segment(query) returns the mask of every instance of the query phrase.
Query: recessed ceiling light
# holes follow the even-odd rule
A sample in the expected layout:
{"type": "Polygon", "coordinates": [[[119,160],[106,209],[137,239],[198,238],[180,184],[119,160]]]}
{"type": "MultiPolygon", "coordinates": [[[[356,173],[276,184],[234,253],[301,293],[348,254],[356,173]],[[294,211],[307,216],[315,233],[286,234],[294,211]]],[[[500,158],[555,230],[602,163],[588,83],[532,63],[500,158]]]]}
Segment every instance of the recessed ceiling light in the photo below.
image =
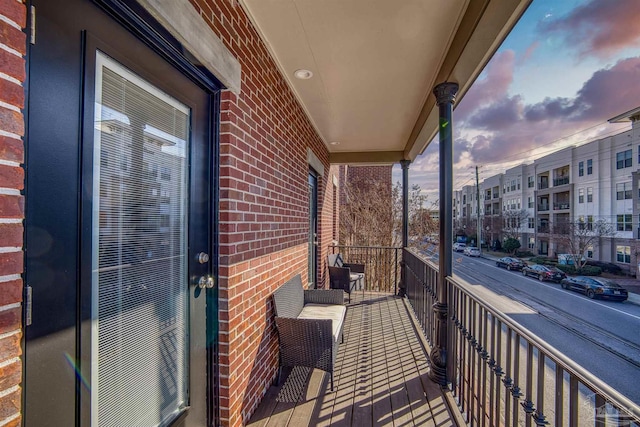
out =
{"type": "Polygon", "coordinates": [[[330,145],[338,145],[341,143],[338,141],[334,141],[330,142],[330,145]]]}
{"type": "Polygon", "coordinates": [[[309,70],[303,69],[299,69],[294,72],[294,75],[296,78],[305,80],[306,79],[310,79],[313,75],[313,73],[309,70]]]}

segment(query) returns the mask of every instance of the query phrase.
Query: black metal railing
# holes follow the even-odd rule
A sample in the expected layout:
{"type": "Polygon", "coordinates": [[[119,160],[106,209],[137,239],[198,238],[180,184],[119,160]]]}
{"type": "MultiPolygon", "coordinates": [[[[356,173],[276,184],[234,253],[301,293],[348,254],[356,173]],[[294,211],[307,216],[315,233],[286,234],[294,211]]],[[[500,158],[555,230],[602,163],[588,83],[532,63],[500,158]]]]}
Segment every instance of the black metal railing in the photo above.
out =
{"type": "Polygon", "coordinates": [[[555,188],[557,186],[569,184],[569,177],[563,177],[559,178],[555,178],[553,181],[554,185],[555,188]]]}
{"type": "MultiPolygon", "coordinates": [[[[474,294],[467,283],[457,278],[450,277],[445,281],[448,288],[447,373],[449,387],[469,425],[476,426],[546,426],[599,426],[610,425],[640,427],[640,409],[636,405],[568,358],[556,349],[514,321],[505,316],[491,305],[474,294]]],[[[407,285],[407,295],[428,341],[431,342],[436,333],[432,306],[437,302],[438,271],[436,265],[409,251],[404,251],[407,285]]]]}
{"type": "Polygon", "coordinates": [[[554,203],[554,210],[565,210],[570,209],[570,203],[568,202],[556,202],[558,203],[554,203]]]}
{"type": "Polygon", "coordinates": [[[341,246],[329,246],[329,252],[333,254],[340,253],[345,263],[357,263],[365,265],[365,290],[369,291],[386,292],[392,292],[397,295],[401,271],[400,263],[402,259],[402,248],[396,247],[349,246],[341,246]]]}
{"type": "Polygon", "coordinates": [[[549,209],[550,209],[548,204],[539,204],[538,207],[538,211],[549,211],[549,209]]]}

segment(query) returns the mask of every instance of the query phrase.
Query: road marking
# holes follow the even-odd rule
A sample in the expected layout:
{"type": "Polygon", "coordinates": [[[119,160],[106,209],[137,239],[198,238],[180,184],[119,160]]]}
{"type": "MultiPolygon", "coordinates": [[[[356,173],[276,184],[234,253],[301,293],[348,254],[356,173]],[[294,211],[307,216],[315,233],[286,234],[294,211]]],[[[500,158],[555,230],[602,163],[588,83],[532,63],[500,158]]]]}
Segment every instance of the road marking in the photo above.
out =
{"type": "MultiPolygon", "coordinates": [[[[590,302],[620,313],[631,317],[640,320],[640,316],[635,315],[603,304],[597,301],[580,297],[580,295],[574,291],[569,290],[559,289],[555,287],[536,280],[527,276],[521,276],[524,278],[528,279],[546,287],[555,291],[578,298],[582,301],[590,302]]],[[[488,263],[491,264],[491,262],[488,263]]]]}

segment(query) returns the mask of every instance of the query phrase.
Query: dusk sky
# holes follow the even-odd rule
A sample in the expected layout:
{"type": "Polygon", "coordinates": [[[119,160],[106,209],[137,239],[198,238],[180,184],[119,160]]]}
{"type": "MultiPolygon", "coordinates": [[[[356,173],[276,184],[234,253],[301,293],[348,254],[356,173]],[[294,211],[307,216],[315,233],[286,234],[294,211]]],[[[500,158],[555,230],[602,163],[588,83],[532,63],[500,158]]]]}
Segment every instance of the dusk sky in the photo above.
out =
{"type": "MultiPolygon", "coordinates": [[[[475,165],[480,166],[480,181],[521,163],[530,163],[533,159],[571,145],[580,145],[601,137],[618,133],[630,128],[630,124],[609,124],[607,120],[627,111],[640,106],[640,0],[534,0],[519,22],[454,111],[454,190],[475,183],[475,165]]],[[[438,138],[410,166],[410,184],[419,184],[432,203],[438,199],[438,138]]],[[[396,165],[393,176],[394,182],[401,181],[400,167],[396,165]]]]}

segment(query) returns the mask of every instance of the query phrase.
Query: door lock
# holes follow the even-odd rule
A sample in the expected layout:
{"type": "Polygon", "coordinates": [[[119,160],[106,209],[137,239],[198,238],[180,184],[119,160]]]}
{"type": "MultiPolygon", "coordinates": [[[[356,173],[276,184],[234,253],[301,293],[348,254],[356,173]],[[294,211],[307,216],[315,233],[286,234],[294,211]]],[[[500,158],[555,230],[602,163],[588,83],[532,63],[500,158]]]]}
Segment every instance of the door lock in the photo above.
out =
{"type": "Polygon", "coordinates": [[[198,281],[197,285],[201,288],[203,289],[208,288],[214,288],[215,286],[215,281],[214,277],[210,276],[201,276],[198,281]]]}

